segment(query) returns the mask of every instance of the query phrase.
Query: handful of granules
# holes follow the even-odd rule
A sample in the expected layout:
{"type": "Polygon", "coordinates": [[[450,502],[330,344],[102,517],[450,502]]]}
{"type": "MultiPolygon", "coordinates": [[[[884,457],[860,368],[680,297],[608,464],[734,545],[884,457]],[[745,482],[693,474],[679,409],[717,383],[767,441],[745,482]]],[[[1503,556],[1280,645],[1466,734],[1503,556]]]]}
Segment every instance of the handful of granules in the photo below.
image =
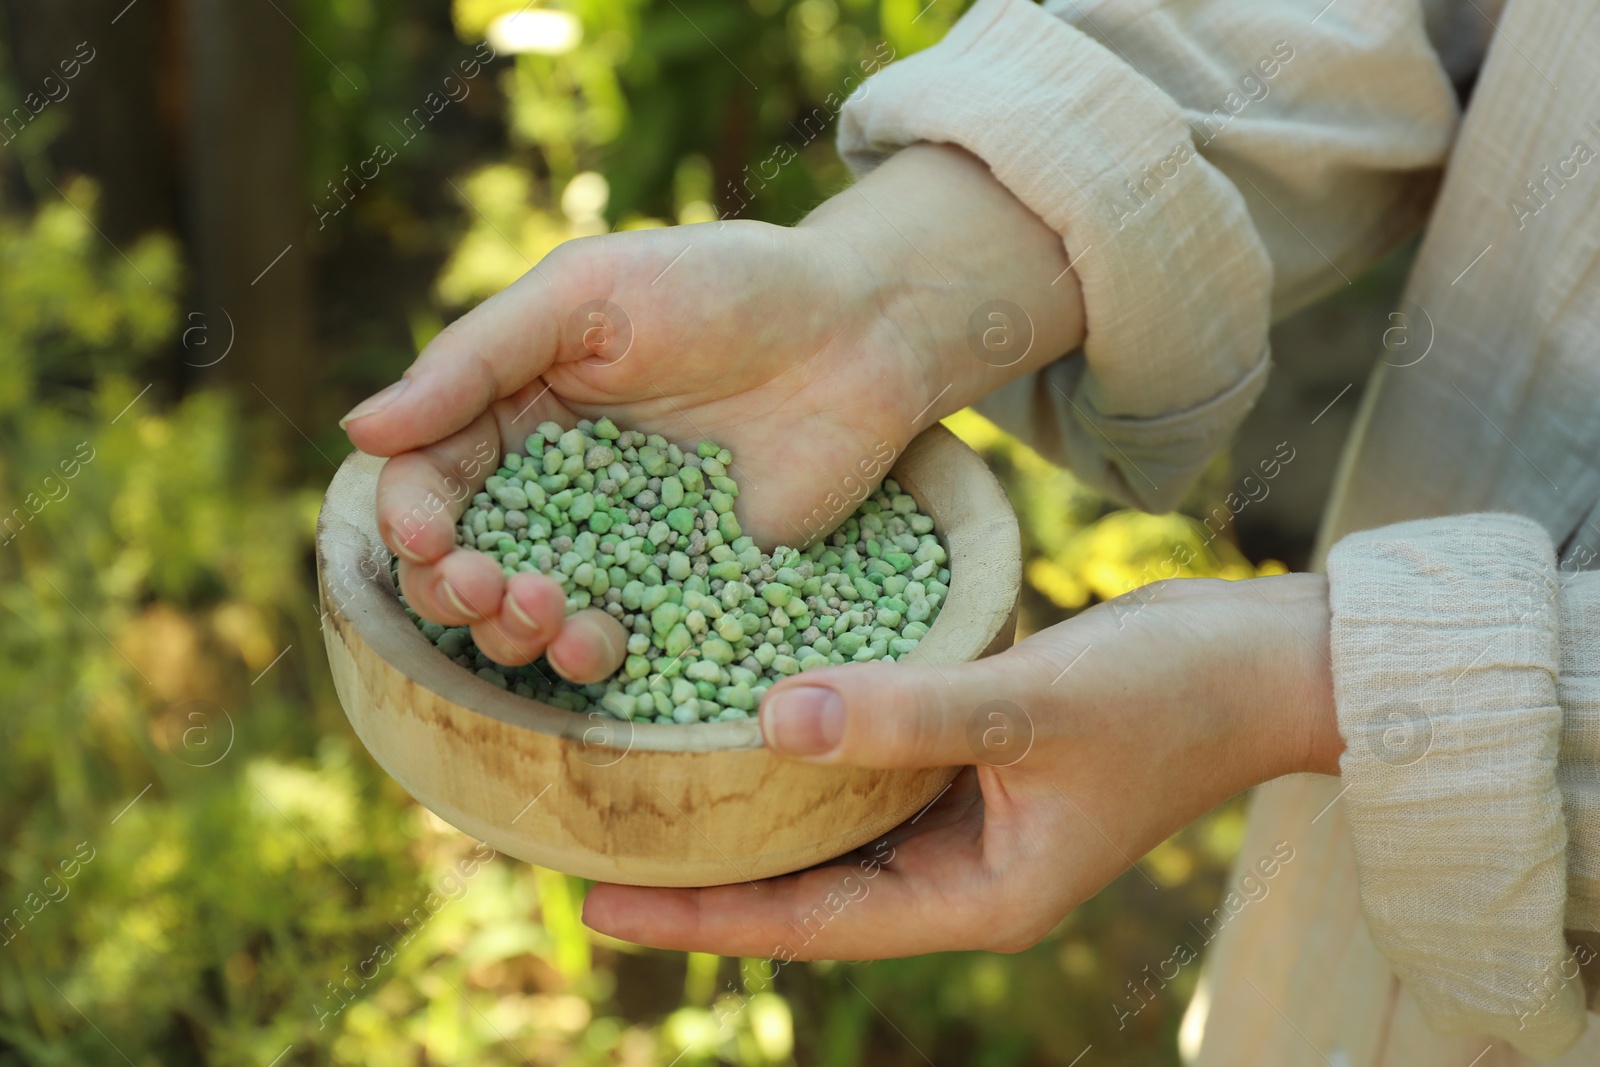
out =
{"type": "Polygon", "coordinates": [[[686,723],[748,718],[774,680],[822,666],[904,658],[929,630],[948,591],[947,555],[929,518],[892,478],[867,497],[838,530],[804,550],[781,546],[768,556],[743,534],[732,508],[739,492],[729,451],[707,440],[688,453],[658,435],[620,429],[606,417],[568,430],[547,422],[526,439],[524,454],[509,453],[460,519],[456,542],[495,557],[506,575],[537,571],[558,580],[567,596],[567,613],[598,605],[629,631],[626,660],[615,676],[581,686],[561,679],[543,659],[516,668],[495,664],[476,649],[468,627],[444,627],[406,611],[441,652],[492,683],[549,704],[577,711],[598,710],[623,720],[686,723]]]}

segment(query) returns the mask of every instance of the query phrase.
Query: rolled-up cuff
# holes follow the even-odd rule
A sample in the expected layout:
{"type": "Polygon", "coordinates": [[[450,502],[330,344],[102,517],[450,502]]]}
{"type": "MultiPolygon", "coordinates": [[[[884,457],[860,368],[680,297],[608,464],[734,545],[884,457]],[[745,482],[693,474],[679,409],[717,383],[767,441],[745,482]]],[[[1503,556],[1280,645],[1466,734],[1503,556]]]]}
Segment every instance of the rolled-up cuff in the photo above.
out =
{"type": "Polygon", "coordinates": [[[1364,915],[1375,940],[1435,1028],[1448,1033],[1482,1033],[1505,1039],[1535,1059],[1554,1058],[1576,1041],[1586,1025],[1578,967],[1564,938],[1567,839],[1556,767],[1562,727],[1556,572],[1551,538],[1536,522],[1514,515],[1482,514],[1408,522],[1350,536],[1333,547],[1327,562],[1332,617],[1331,654],[1339,727],[1348,747],[1341,761],[1364,915]]]}
{"type": "Polygon", "coordinates": [[[1226,445],[1265,387],[1271,360],[1264,349],[1256,366],[1221,394],[1188,409],[1152,418],[1113,417],[1103,413],[1091,392],[1082,357],[1066,358],[1010,383],[980,400],[973,408],[1047,458],[1072,470],[1081,482],[1121,503],[1156,513],[1174,510],[1214,453],[1226,445]]]}
{"type": "MultiPolygon", "coordinates": [[[[983,159],[1000,182],[1062,236],[1083,294],[1086,332],[1080,381],[1068,392],[1091,420],[1164,420],[1211,405],[1237,422],[1249,405],[1238,400],[1264,365],[1272,278],[1270,262],[1237,188],[1195,150],[1183,111],[1173,99],[1090,36],[1024,0],[979,0],[938,45],[885,68],[865,82],[843,109],[839,148],[855,172],[868,171],[894,150],[919,140],[957,144],[983,159]]],[[[1117,432],[1152,444],[1165,434],[1161,454],[1146,457],[1152,465],[1174,472],[1170,500],[1182,495],[1176,471],[1197,472],[1233,426],[1196,433],[1154,425],[1144,434],[1125,426],[1117,432]]],[[[1111,446],[1114,436],[1089,430],[1103,461],[1132,489],[1148,484],[1111,446]]]]}

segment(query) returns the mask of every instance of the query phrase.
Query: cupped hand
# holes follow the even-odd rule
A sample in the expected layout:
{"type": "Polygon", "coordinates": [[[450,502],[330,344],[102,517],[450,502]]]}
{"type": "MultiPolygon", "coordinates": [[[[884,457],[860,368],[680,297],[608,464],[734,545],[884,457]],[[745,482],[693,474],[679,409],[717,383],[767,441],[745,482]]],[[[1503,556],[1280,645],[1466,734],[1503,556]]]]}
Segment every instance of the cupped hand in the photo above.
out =
{"type": "Polygon", "coordinates": [[[913,146],[793,228],[740,220],[619,233],[573,241],[556,248],[531,272],[444,329],[397,382],[358,406],[342,422],[358,449],[391,458],[379,480],[377,511],[382,538],[399,557],[402,591],[419,615],[444,625],[470,625],[476,646],[494,661],[514,666],[544,655],[560,674],[578,683],[603,679],[622,663],[626,634],[607,614],[592,608],[565,618],[565,599],[556,581],[538,573],[505,578],[492,558],[455,546],[453,525],[508,449],[518,451],[537,424],[608,415],[622,428],[655,432],[685,446],[709,438],[732,451],[738,520],[763,547],[807,544],[843,520],[919,430],[1044,358],[996,370],[966,351],[966,315],[998,290],[1033,300],[1037,352],[1065,352],[1082,333],[1075,279],[1060,287],[1066,264],[1059,239],[997,183],[982,164],[951,147],[913,146]]]}
{"type": "Polygon", "coordinates": [[[1059,624],[988,660],[956,666],[870,664],[821,669],[776,684],[762,702],[761,725],[769,747],[791,757],[871,767],[967,766],[929,809],[858,853],[795,875],[705,889],[655,889],[604,884],[590,890],[583,920],[598,931],[641,944],[735,956],[792,959],[875,959],[957,949],[1019,950],[1032,945],[1148,850],[1218,803],[1251,785],[1297,770],[1337,773],[1340,751],[1327,658],[1326,583],[1320,575],[1290,575],[1239,582],[1194,579],[1160,582],[1059,624]]]}
{"type": "MultiPolygon", "coordinates": [[[[563,625],[564,597],[554,579],[529,573],[507,582],[491,558],[455,547],[452,526],[481,482],[545,420],[570,426],[580,417],[608,415],[623,427],[660,433],[677,442],[713,439],[735,453],[733,472],[741,486],[740,517],[751,534],[768,544],[806,540],[807,503],[825,498],[839,479],[886,438],[897,452],[911,428],[894,407],[910,388],[901,347],[847,291],[866,288],[847,252],[808,230],[736,222],[607,235],[564,244],[521,279],[448,327],[396,384],[347,417],[346,428],[358,448],[392,458],[380,477],[378,519],[385,540],[402,560],[401,584],[415,611],[448,626],[471,624],[477,646],[497,663],[526,663],[542,650],[541,634],[555,636],[563,625]]],[[[621,661],[622,628],[596,609],[577,624],[605,640],[613,655],[582,658],[594,642],[571,639],[549,650],[553,667],[582,681],[604,676],[621,661]]]]}

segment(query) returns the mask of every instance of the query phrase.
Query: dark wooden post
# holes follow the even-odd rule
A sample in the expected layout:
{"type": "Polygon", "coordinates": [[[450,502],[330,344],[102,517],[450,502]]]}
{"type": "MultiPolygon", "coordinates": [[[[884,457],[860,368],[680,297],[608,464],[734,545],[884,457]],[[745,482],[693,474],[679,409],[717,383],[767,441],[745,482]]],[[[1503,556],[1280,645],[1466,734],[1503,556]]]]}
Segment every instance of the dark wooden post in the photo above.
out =
{"type": "Polygon", "coordinates": [[[214,359],[232,321],[233,350],[211,371],[235,384],[242,401],[295,424],[283,428],[290,437],[317,436],[328,413],[319,407],[320,362],[312,349],[311,252],[305,226],[310,213],[304,186],[299,62],[302,43],[294,0],[183,0],[188,79],[186,136],[188,230],[196,269],[196,301],[208,327],[206,350],[187,356],[195,364],[214,359]]]}

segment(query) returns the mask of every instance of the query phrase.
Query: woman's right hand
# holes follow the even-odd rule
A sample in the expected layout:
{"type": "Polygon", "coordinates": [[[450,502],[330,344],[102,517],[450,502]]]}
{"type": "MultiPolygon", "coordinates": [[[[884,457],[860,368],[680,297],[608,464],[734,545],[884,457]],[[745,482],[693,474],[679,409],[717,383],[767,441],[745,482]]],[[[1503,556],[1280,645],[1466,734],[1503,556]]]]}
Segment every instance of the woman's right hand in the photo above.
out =
{"type": "Polygon", "coordinates": [[[708,437],[733,452],[739,522],[763,547],[810,542],[843,520],[918,431],[1009,379],[1069,350],[1081,340],[1081,307],[1059,238],[1001,187],[982,164],[958,149],[921,144],[905,150],[792,228],[739,220],[611,234],[564,243],[522,278],[443,330],[398,381],[354,409],[342,422],[358,449],[392,458],[379,478],[378,520],[385,542],[400,557],[402,591],[420,616],[445,625],[471,625],[477,647],[496,662],[520,665],[545,654],[556,671],[577,683],[602,679],[621,665],[625,635],[616,621],[594,608],[566,618],[562,588],[545,574],[519,574],[507,581],[491,557],[455,546],[453,524],[508,450],[519,451],[538,423],[602,417],[691,446],[708,437]],[[967,320],[976,307],[1001,296],[1026,308],[1035,337],[1028,360],[994,368],[967,348],[967,320]]]}

